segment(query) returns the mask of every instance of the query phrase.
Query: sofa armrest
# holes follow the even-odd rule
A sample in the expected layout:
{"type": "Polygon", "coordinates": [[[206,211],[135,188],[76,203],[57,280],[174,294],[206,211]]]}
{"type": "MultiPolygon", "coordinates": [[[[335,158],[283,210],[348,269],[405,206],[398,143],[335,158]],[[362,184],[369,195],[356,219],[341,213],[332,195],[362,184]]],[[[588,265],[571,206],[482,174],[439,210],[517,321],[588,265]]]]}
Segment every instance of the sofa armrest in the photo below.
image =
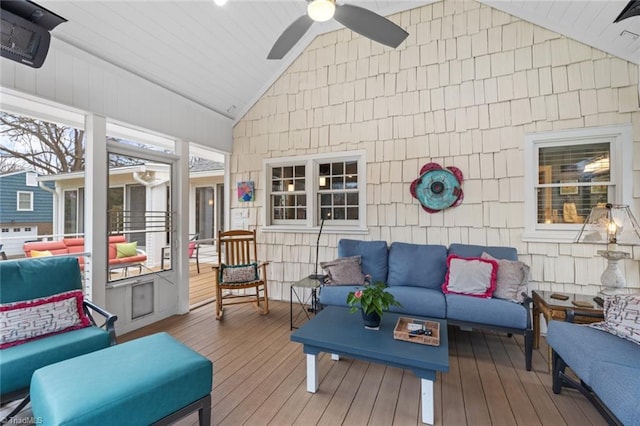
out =
{"type": "Polygon", "coordinates": [[[575,317],[585,317],[604,320],[604,313],[591,312],[570,309],[566,311],[565,322],[575,323],[575,317]]]}
{"type": "Polygon", "coordinates": [[[115,327],[114,322],[118,319],[117,316],[112,314],[88,300],[84,300],[84,304],[83,306],[85,314],[88,316],[93,325],[101,328],[105,328],[108,332],[110,336],[112,346],[116,344],[116,340],[115,327]],[[98,325],[95,320],[92,312],[96,312],[105,318],[105,322],[101,325],[98,325]]]}

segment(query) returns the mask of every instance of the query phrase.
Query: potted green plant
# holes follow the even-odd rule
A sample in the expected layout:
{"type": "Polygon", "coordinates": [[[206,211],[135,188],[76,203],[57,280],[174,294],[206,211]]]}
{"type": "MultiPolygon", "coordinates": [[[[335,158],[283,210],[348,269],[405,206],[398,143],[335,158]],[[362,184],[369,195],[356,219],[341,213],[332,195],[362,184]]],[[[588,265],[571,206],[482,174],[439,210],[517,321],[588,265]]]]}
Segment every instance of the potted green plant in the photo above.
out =
{"type": "Polygon", "coordinates": [[[374,328],[378,327],[384,311],[388,310],[390,306],[396,306],[401,307],[402,305],[396,300],[392,294],[386,291],[387,285],[379,281],[372,284],[367,285],[361,290],[350,292],[347,297],[347,304],[351,307],[350,312],[354,313],[360,310],[366,327],[374,328]]]}

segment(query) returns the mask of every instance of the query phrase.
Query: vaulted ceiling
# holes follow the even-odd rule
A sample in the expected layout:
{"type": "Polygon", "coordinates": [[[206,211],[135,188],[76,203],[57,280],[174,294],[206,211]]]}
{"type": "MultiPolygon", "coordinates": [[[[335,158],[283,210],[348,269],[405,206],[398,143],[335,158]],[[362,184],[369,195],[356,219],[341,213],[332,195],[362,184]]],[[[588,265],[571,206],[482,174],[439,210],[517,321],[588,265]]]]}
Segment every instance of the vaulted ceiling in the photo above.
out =
{"type": "MultiPolygon", "coordinates": [[[[314,24],[309,32],[282,61],[268,61],[266,57],[272,45],[286,27],[306,11],[305,0],[231,0],[220,8],[212,0],[176,1],[85,1],[35,0],[41,5],[66,18],[67,22],[54,29],[52,36],[151,81],[234,120],[238,120],[317,35],[341,27],[333,21],[314,24]]],[[[640,39],[621,35],[624,30],[640,35],[640,17],[631,18],[616,24],[612,23],[628,0],[482,0],[481,2],[631,61],[640,64],[640,39]]],[[[434,2],[427,0],[355,0],[339,1],[367,8],[385,16],[434,2]]]]}

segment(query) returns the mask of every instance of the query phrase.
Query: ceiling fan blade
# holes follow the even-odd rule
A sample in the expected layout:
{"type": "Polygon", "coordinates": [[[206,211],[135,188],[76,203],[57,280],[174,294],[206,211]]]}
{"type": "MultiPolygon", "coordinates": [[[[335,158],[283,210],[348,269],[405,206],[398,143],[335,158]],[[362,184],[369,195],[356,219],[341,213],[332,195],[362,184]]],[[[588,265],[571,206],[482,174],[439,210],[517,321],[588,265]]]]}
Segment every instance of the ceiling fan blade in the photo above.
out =
{"type": "Polygon", "coordinates": [[[282,59],[289,51],[304,35],[313,23],[313,20],[306,15],[304,15],[297,19],[288,27],[285,30],[275,43],[268,55],[266,59],[282,59]]]}
{"type": "Polygon", "coordinates": [[[618,16],[613,22],[616,23],[620,21],[628,18],[634,16],[640,15],[640,1],[636,0],[631,0],[625,7],[618,16]]]}
{"type": "Polygon", "coordinates": [[[337,21],[349,29],[377,42],[395,48],[399,46],[406,38],[409,34],[403,29],[391,21],[369,10],[353,5],[344,4],[342,5],[336,5],[336,9],[334,17],[337,21]]]}

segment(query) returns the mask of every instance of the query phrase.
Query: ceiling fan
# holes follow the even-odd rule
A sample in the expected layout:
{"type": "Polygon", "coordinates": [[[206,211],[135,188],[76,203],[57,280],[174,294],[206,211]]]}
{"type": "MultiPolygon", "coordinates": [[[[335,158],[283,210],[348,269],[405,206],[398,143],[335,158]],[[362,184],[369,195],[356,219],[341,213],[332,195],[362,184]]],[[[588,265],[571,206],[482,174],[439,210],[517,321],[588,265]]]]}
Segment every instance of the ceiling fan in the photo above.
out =
{"type": "Polygon", "coordinates": [[[406,39],[409,33],[388,19],[361,7],[345,4],[336,4],[336,0],[308,0],[307,13],[294,21],[282,34],[275,43],[266,59],[282,59],[289,51],[303,36],[315,21],[320,22],[327,21],[332,18],[351,30],[379,43],[395,48],[406,39]]]}

